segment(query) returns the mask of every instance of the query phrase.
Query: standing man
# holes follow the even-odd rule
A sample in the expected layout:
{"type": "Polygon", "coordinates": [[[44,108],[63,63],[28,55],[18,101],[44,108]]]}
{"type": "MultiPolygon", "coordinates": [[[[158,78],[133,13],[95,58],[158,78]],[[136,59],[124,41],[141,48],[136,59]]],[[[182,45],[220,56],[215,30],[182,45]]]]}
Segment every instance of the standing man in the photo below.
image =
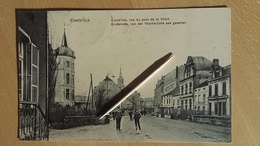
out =
{"type": "Polygon", "coordinates": [[[135,126],[137,131],[138,129],[141,130],[140,126],[140,122],[141,114],[142,113],[138,112],[138,109],[136,109],[134,114],[135,126]]]}
{"type": "Polygon", "coordinates": [[[130,121],[132,121],[132,114],[133,114],[132,110],[129,111],[130,121]]]}
{"type": "Polygon", "coordinates": [[[118,108],[118,109],[116,113],[115,112],[116,116],[115,114],[116,118],[115,116],[116,120],[116,130],[122,131],[121,130],[120,128],[121,124],[122,113],[119,107],[118,108]]]}

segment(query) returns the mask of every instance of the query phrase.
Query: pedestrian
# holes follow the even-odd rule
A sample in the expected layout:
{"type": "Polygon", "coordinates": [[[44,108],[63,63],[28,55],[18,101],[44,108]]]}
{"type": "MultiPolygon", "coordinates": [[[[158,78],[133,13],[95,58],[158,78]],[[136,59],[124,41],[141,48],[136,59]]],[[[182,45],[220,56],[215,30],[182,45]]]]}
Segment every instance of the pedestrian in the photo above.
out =
{"type": "Polygon", "coordinates": [[[115,120],[116,113],[115,112],[115,111],[112,112],[113,120],[115,120]]]}
{"type": "Polygon", "coordinates": [[[121,127],[120,129],[121,123],[122,113],[119,107],[118,108],[118,109],[115,114],[116,122],[116,130],[117,130],[121,131],[121,127]]]}
{"type": "Polygon", "coordinates": [[[141,130],[140,125],[140,121],[141,115],[140,111],[139,113],[137,109],[134,114],[134,118],[136,130],[139,130],[137,129],[141,130]]]}
{"type": "Polygon", "coordinates": [[[129,111],[130,121],[134,120],[132,118],[133,112],[131,110],[129,111]]]}

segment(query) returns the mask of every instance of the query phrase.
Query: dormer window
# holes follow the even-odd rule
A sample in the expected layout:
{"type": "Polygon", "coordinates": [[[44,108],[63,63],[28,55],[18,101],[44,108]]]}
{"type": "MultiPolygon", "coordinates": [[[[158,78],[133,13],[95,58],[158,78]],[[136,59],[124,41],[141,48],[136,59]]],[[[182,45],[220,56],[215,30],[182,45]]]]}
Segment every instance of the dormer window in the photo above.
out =
{"type": "Polygon", "coordinates": [[[220,76],[220,71],[218,70],[216,71],[215,72],[215,78],[221,77],[220,76]]]}

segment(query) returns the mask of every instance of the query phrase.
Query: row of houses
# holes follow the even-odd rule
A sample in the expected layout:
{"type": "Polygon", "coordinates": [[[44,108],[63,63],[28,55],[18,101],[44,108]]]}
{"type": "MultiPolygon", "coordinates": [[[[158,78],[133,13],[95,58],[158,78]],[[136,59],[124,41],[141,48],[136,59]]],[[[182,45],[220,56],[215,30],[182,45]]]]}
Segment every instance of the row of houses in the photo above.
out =
{"type": "Polygon", "coordinates": [[[165,75],[160,78],[157,82],[156,87],[154,90],[154,112],[167,115],[171,115],[174,110],[178,110],[193,111],[192,113],[195,115],[207,115],[227,117],[231,117],[231,64],[223,67],[219,65],[219,59],[214,59],[211,61],[204,57],[198,56],[200,57],[188,56],[186,63],[184,65],[178,66],[172,71],[165,75]]]}

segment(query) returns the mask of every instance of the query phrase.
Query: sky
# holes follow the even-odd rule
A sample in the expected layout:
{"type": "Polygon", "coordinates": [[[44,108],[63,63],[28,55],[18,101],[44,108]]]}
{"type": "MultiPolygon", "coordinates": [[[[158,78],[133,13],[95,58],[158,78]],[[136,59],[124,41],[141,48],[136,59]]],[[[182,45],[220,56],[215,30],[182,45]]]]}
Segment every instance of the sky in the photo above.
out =
{"type": "Polygon", "coordinates": [[[65,28],[68,45],[71,49],[75,51],[75,95],[87,95],[90,83],[90,73],[92,73],[94,87],[108,75],[116,83],[119,75],[120,67],[121,67],[125,85],[129,84],[135,78],[155,61],[170,52],[174,54],[173,59],[150,79],[138,89],[142,97],[153,97],[156,81],[177,67],[186,63],[187,56],[203,56],[210,60],[219,59],[220,65],[225,66],[231,64],[231,39],[230,8],[189,8],[191,9],[135,10],[111,10],[53,11],[49,11],[48,16],[49,34],[53,48],[57,48],[61,45],[63,33],[65,28]],[[146,22],[155,23],[164,22],[164,25],[145,25],[146,22]],[[128,25],[113,25],[110,23],[127,23],[128,25]],[[173,22],[182,22],[182,24],[177,24],[173,25],[173,22]],[[79,19],[83,21],[74,22],[79,19]],[[136,23],[136,25],[130,25],[132,23],[136,23]],[[166,22],[172,23],[166,25],[166,22]],[[142,25],[137,25],[139,23],[142,25]]]}

